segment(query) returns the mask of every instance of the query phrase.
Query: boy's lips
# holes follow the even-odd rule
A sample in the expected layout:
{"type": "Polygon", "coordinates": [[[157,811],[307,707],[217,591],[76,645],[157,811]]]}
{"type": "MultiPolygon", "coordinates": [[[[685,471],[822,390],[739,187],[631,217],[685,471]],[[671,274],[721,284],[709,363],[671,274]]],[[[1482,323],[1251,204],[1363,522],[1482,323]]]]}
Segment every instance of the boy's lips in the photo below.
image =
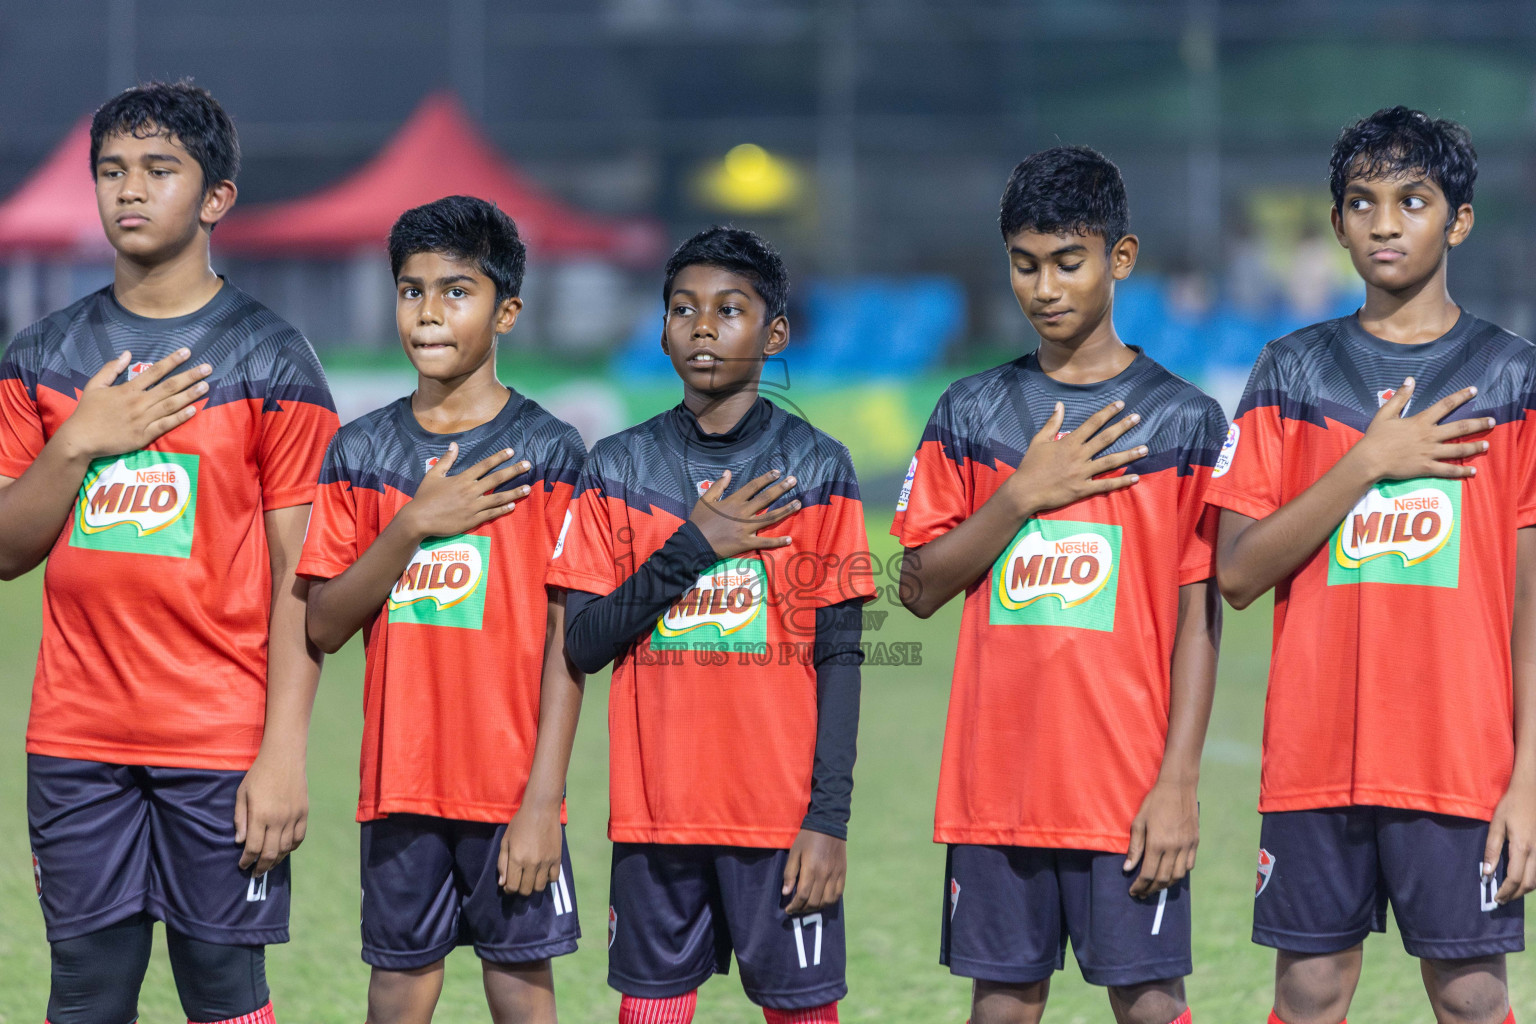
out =
{"type": "Polygon", "coordinates": [[[1055,309],[1057,310],[1042,311],[1035,313],[1036,318],[1048,324],[1054,324],[1058,323],[1067,315],[1072,311],[1069,309],[1055,309]]]}
{"type": "Polygon", "coordinates": [[[703,350],[691,354],[686,361],[687,365],[700,368],[711,368],[719,364],[723,361],[711,351],[703,350]]]}
{"type": "Polygon", "coordinates": [[[118,217],[115,222],[120,228],[133,228],[141,226],[148,223],[148,218],[141,214],[125,214],[118,217]]]}
{"type": "Polygon", "coordinates": [[[1406,258],[1406,254],[1400,250],[1389,248],[1383,248],[1374,251],[1370,254],[1370,258],[1378,262],[1394,262],[1406,258]]]}

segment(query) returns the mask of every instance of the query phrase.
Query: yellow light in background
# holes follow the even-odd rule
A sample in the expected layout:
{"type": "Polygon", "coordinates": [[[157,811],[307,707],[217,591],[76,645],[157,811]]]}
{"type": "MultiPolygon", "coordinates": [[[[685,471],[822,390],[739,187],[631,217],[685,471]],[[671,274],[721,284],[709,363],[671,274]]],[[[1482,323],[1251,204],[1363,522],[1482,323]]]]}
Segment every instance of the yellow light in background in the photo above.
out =
{"type": "Polygon", "coordinates": [[[745,213],[770,213],[783,211],[793,206],[801,197],[803,190],[803,175],[791,161],[778,157],[756,144],[744,143],[731,148],[721,160],[708,163],[697,174],[694,185],[697,198],[705,205],[730,212],[745,213]]]}

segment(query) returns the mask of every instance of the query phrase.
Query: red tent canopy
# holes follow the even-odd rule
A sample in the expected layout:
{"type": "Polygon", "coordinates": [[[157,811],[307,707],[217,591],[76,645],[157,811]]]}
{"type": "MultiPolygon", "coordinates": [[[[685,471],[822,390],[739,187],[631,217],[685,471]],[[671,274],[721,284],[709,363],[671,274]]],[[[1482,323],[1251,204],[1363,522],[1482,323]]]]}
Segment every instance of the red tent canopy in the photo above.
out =
{"type": "Polygon", "coordinates": [[[0,254],[23,253],[50,256],[96,256],[110,253],[97,211],[93,180],[90,170],[89,118],[82,118],[31,176],[0,206],[0,254]]]}
{"type": "Polygon", "coordinates": [[[256,256],[336,256],[382,246],[395,219],[406,209],[449,195],[466,194],[491,200],[513,217],[535,257],[589,255],[634,262],[654,258],[663,240],[660,226],[650,220],[601,218],[569,207],[528,180],[486,140],[451,93],[429,95],[383,149],[367,164],[338,182],[307,197],[234,210],[215,232],[216,245],[226,253],[256,256]]]}

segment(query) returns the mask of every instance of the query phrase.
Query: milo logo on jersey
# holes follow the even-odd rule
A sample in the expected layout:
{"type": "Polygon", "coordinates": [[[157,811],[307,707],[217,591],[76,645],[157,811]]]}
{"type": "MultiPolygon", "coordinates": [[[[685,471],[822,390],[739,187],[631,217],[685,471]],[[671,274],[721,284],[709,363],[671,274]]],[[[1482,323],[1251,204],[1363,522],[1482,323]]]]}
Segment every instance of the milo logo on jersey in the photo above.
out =
{"type": "Polygon", "coordinates": [[[485,601],[485,582],[489,564],[490,538],[476,535],[459,535],[428,541],[419,547],[389,594],[386,603],[390,623],[407,623],[475,629],[482,627],[485,601]]]}
{"type": "Polygon", "coordinates": [[[989,623],[1002,625],[1021,624],[1065,626],[1110,631],[1114,628],[1122,527],[1097,523],[1031,519],[993,566],[989,623]]]}
{"type": "Polygon", "coordinates": [[[69,543],[75,548],[190,558],[194,534],[199,459],[196,455],[151,451],[141,451],[92,460],[78,494],[69,543]]]}
{"type": "Polygon", "coordinates": [[[1459,579],[1459,549],[1462,490],[1461,480],[1423,479],[1384,482],[1373,487],[1348,514],[1332,536],[1328,569],[1328,585],[1374,582],[1446,587],[1457,587],[1459,579]]]}
{"type": "Polygon", "coordinates": [[[763,653],[767,651],[767,627],[765,606],[767,594],[766,575],[763,563],[757,559],[737,557],[717,561],[658,619],[650,638],[651,649],[692,649],[725,650],[742,653],[763,653]]]}

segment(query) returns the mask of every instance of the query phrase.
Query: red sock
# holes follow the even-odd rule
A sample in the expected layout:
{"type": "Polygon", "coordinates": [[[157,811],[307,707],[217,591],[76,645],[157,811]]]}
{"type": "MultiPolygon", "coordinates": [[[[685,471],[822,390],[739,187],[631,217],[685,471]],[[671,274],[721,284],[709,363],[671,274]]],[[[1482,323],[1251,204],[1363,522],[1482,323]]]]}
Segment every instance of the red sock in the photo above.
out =
{"type": "MultiPolygon", "coordinates": [[[[269,1002],[252,1012],[222,1022],[208,1022],[208,1024],[275,1024],[275,1018],[271,1002],[269,1002]]],[[[187,1024],[197,1024],[189,1020],[187,1024]]]]}
{"type": "Polygon", "coordinates": [[[657,999],[642,998],[623,995],[620,1003],[619,1024],[690,1024],[693,1018],[697,1001],[697,989],[679,996],[657,999]]]}
{"type": "Polygon", "coordinates": [[[1503,1024],[1515,1024],[1515,1019],[1512,1007],[1507,1017],[1503,1024]]]}
{"type": "Polygon", "coordinates": [[[790,1010],[783,1010],[765,1007],[763,1009],[766,1024],[838,1024],[837,1002],[835,1001],[816,1007],[790,1010]]]}
{"type": "Polygon", "coordinates": [[[1190,1008],[1186,1007],[1185,1011],[1169,1024],[1192,1024],[1192,1016],[1190,1008]]]}
{"type": "MultiPolygon", "coordinates": [[[[1269,1016],[1268,1024],[1285,1024],[1285,1022],[1272,1010],[1269,1016]]],[[[1340,1024],[1347,1024],[1347,1020],[1341,1020],[1340,1024]]]]}

